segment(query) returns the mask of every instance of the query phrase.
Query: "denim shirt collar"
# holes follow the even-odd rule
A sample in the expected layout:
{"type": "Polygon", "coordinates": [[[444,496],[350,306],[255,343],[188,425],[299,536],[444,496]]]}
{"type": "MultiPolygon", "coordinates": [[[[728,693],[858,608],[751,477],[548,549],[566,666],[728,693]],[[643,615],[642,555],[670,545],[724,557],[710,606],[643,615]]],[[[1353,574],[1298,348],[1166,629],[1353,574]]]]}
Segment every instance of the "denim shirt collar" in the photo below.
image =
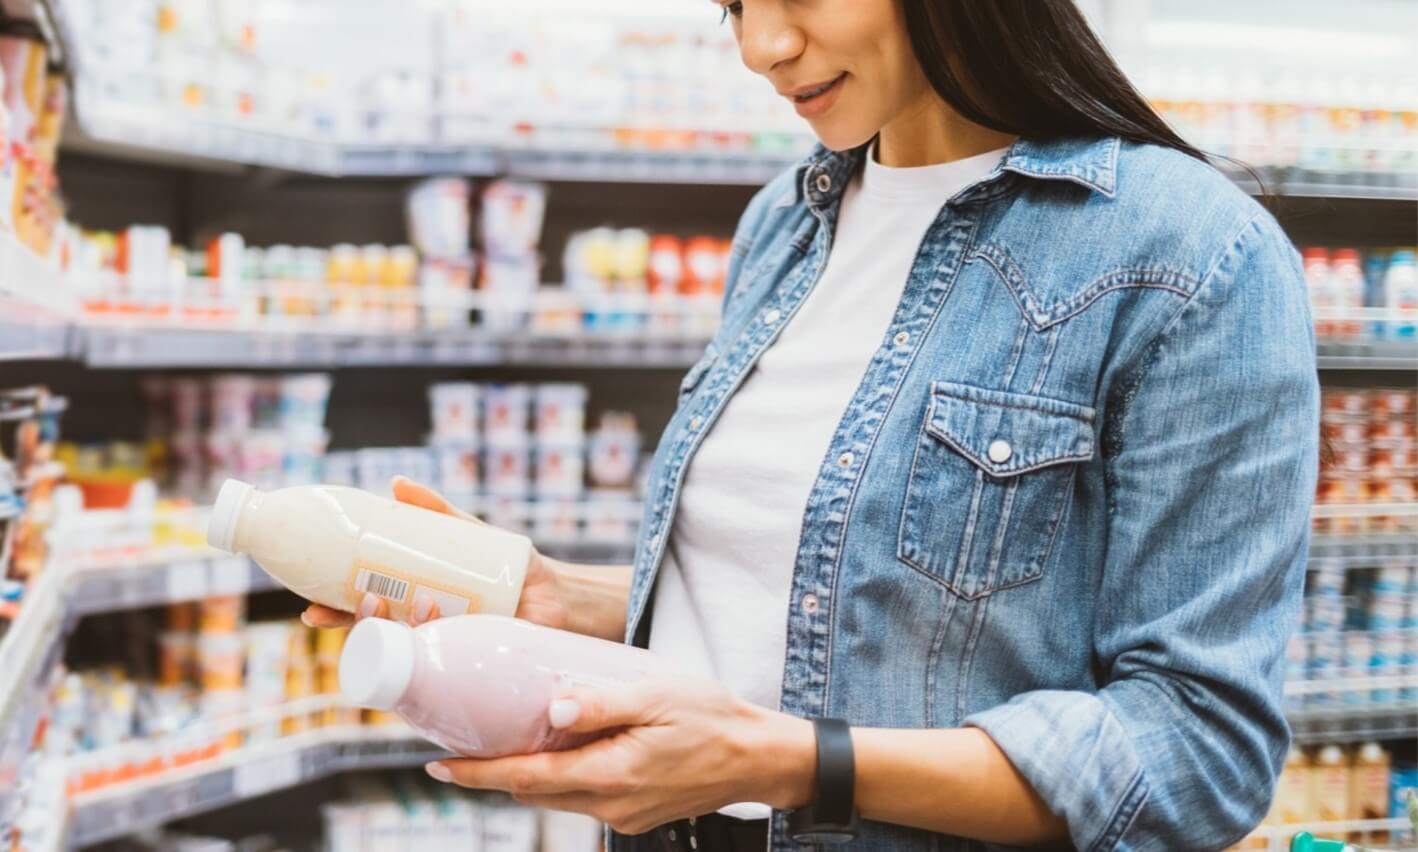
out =
{"type": "MultiPolygon", "coordinates": [[[[985,193],[1006,171],[1036,180],[1072,182],[1110,198],[1115,196],[1117,161],[1121,140],[1116,137],[1095,138],[1073,138],[1042,140],[1020,138],[1009,148],[1001,162],[990,173],[956,195],[951,201],[971,200],[985,193]]],[[[776,203],[780,208],[805,201],[815,210],[834,207],[852,177],[860,167],[870,145],[838,152],[818,144],[812,153],[797,166],[793,193],[787,193],[776,203]]]]}

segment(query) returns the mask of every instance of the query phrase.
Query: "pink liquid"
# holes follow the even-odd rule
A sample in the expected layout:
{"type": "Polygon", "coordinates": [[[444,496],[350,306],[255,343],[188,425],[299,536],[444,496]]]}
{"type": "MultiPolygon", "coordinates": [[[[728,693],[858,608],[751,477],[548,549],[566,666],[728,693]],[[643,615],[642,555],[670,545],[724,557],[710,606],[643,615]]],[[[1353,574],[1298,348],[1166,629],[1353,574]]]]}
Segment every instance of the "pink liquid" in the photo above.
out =
{"type": "MultiPolygon", "coordinates": [[[[550,702],[570,687],[613,688],[670,671],[668,664],[648,651],[501,616],[478,614],[440,619],[411,629],[415,654],[411,678],[392,709],[432,743],[465,756],[484,758],[573,748],[595,739],[599,735],[569,734],[551,728],[547,715],[550,702]]],[[[362,653],[353,633],[344,653],[362,653]]],[[[360,660],[341,660],[342,676],[346,665],[360,665],[360,660]]]]}

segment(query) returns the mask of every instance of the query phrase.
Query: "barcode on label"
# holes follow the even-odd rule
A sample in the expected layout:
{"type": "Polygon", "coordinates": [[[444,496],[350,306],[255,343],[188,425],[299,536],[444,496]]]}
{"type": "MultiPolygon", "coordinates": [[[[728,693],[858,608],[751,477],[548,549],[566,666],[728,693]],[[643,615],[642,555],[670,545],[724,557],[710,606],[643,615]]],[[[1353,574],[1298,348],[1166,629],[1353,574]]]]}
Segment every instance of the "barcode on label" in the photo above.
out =
{"type": "Polygon", "coordinates": [[[356,587],[359,591],[371,593],[389,600],[402,602],[406,599],[409,585],[406,581],[383,574],[367,570],[362,570],[357,578],[356,587]]]}

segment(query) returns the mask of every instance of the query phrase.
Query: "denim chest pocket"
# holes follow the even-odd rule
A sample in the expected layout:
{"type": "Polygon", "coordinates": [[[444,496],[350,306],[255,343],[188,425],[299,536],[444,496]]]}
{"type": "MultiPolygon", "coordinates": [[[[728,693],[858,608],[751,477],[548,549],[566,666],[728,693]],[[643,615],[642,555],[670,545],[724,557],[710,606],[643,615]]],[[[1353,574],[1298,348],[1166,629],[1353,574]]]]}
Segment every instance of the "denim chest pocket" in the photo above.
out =
{"type": "Polygon", "coordinates": [[[990,390],[954,383],[933,383],[928,408],[909,474],[899,534],[898,558],[963,597],[972,599],[1040,578],[1047,562],[1061,521],[1068,508],[1078,464],[1095,457],[1094,409],[1053,398],[990,390]]]}

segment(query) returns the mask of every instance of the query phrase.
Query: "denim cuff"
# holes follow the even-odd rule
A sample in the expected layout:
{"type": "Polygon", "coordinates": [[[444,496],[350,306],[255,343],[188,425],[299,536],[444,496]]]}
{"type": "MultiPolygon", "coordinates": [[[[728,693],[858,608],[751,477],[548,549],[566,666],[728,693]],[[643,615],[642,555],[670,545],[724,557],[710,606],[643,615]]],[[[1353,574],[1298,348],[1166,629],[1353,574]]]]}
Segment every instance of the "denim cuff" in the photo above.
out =
{"type": "Polygon", "coordinates": [[[1066,821],[1074,847],[1089,852],[1110,852],[1121,848],[1120,841],[1146,798],[1147,788],[1139,756],[1121,722],[1098,696],[1074,691],[1035,691],[1018,695],[1007,703],[969,716],[963,724],[981,729],[988,734],[1053,812],[1066,821]]]}

